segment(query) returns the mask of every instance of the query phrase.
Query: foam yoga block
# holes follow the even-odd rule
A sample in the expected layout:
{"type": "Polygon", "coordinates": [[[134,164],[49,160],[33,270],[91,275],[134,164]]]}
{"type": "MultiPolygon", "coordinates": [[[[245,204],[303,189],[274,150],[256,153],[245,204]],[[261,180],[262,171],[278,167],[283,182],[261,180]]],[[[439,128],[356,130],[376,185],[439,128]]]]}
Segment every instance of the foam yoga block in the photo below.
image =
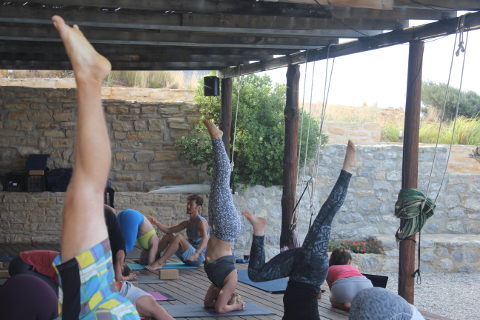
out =
{"type": "Polygon", "coordinates": [[[158,275],[159,275],[159,279],[166,280],[175,280],[179,278],[179,271],[176,269],[160,269],[158,275]]]}

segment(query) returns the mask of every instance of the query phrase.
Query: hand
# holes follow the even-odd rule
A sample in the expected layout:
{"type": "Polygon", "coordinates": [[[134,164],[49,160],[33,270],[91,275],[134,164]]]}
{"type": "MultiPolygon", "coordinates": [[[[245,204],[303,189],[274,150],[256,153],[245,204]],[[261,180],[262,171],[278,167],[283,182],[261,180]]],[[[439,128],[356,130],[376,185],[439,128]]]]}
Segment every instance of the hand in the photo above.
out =
{"type": "Polygon", "coordinates": [[[157,224],[158,222],[154,217],[150,216],[146,216],[147,220],[151,223],[153,224],[157,224]]]}
{"type": "Polygon", "coordinates": [[[133,281],[137,279],[137,273],[131,272],[133,273],[131,273],[127,276],[124,277],[124,281],[133,281]]]}
{"type": "Polygon", "coordinates": [[[198,260],[199,256],[199,253],[195,252],[195,253],[188,257],[187,260],[190,261],[194,262],[198,260]]]}

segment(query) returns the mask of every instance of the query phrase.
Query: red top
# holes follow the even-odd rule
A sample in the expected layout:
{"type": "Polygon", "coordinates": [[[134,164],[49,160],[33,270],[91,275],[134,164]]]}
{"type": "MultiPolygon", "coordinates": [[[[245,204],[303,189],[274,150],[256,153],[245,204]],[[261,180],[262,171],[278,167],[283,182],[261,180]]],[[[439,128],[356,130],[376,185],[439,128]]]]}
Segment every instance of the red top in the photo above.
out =
{"type": "Polygon", "coordinates": [[[358,269],[358,268],[350,264],[346,264],[348,265],[334,265],[329,267],[327,277],[327,281],[331,283],[332,284],[337,280],[339,279],[352,277],[357,276],[363,276],[358,269]]]}
{"type": "Polygon", "coordinates": [[[55,251],[43,250],[34,250],[30,251],[24,251],[20,253],[20,258],[26,263],[32,266],[33,271],[39,273],[48,277],[53,280],[57,285],[58,283],[57,274],[53,266],[53,260],[59,253],[55,251]]]}

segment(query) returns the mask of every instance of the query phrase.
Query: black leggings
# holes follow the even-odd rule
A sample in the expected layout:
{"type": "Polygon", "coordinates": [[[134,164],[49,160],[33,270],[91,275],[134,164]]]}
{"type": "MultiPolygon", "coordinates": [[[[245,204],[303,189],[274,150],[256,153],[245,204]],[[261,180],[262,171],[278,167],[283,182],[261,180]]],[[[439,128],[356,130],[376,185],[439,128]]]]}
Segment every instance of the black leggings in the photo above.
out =
{"type": "Polygon", "coordinates": [[[285,277],[289,276],[291,281],[304,283],[312,285],[319,290],[320,286],[326,278],[328,267],[328,257],[327,252],[332,220],[337,212],[343,204],[347,193],[349,182],[351,177],[351,173],[342,170],[339,177],[328,198],[321,208],[314,222],[310,228],[303,243],[302,247],[288,250],[280,253],[265,264],[264,236],[253,236],[248,271],[249,276],[252,281],[266,281],[285,277]]]}

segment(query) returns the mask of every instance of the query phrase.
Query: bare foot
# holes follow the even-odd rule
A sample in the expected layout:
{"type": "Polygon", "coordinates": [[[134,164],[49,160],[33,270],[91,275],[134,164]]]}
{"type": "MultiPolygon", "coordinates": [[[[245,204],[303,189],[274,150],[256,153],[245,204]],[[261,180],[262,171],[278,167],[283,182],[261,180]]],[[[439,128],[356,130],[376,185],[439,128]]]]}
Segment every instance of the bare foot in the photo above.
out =
{"type": "Polygon", "coordinates": [[[72,27],[68,26],[60,16],[53,16],[52,20],[55,27],[59,33],[65,47],[68,56],[72,65],[75,76],[77,80],[95,80],[101,82],[110,71],[112,66],[108,60],[97,52],[88,41],[80,30],[76,25],[72,27]]]}
{"type": "Polygon", "coordinates": [[[146,265],[145,268],[146,269],[150,271],[155,271],[160,269],[166,264],[163,262],[158,260],[149,265],[146,265]]]}
{"type": "Polygon", "coordinates": [[[356,148],[354,144],[351,140],[348,140],[347,148],[343,165],[343,170],[344,170],[351,173],[355,164],[355,160],[356,148]]]}
{"type": "Polygon", "coordinates": [[[241,213],[243,214],[242,215],[246,217],[248,221],[252,224],[254,235],[259,236],[263,236],[265,233],[265,228],[267,220],[265,218],[259,217],[254,216],[252,213],[245,211],[241,213]]]}
{"type": "Polygon", "coordinates": [[[208,130],[209,134],[210,134],[211,138],[219,138],[223,136],[223,132],[214,124],[209,120],[206,119],[203,121],[208,130]]]}

